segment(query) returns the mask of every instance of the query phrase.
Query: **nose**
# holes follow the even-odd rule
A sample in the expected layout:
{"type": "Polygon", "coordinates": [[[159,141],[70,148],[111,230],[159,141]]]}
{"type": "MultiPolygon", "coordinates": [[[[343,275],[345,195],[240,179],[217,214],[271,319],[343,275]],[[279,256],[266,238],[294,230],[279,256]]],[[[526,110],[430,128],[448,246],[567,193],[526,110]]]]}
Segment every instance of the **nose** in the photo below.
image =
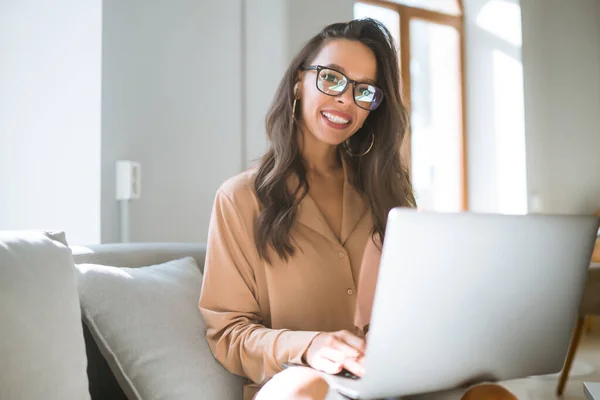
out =
{"type": "Polygon", "coordinates": [[[353,84],[349,82],[344,92],[335,98],[341,104],[352,104],[354,100],[353,99],[353,84]]]}

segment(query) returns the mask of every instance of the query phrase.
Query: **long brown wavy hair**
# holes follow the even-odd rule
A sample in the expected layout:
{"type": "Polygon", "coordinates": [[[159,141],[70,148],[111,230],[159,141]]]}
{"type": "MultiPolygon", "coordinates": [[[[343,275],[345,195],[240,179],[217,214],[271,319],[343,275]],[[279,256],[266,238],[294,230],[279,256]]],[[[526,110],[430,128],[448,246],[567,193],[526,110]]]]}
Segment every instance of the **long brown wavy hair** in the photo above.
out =
{"type": "Polygon", "coordinates": [[[384,99],[380,106],[369,114],[363,126],[348,141],[354,153],[363,153],[371,143],[371,131],[374,135],[374,143],[370,151],[364,156],[351,156],[341,147],[339,152],[351,171],[352,184],[368,203],[373,222],[372,236],[383,241],[388,212],[395,207],[416,207],[409,174],[400,157],[400,147],[409,123],[408,113],[400,95],[400,81],[398,57],[391,34],[380,22],[372,19],[361,19],[329,25],[309,41],[295,57],[284,74],[266,118],[266,129],[269,142],[269,149],[259,162],[254,188],[261,205],[261,210],[255,225],[255,243],[261,257],[270,262],[267,249],[270,245],[282,259],[286,260],[295,254],[295,242],[290,232],[297,219],[299,205],[308,192],[307,170],[300,153],[297,126],[293,121],[292,109],[294,98],[293,88],[302,67],[309,65],[328,41],[339,39],[355,40],[370,48],[375,54],[377,65],[377,86],[384,91],[384,99]],[[297,176],[298,186],[290,189],[288,183],[291,176],[297,176]]]}

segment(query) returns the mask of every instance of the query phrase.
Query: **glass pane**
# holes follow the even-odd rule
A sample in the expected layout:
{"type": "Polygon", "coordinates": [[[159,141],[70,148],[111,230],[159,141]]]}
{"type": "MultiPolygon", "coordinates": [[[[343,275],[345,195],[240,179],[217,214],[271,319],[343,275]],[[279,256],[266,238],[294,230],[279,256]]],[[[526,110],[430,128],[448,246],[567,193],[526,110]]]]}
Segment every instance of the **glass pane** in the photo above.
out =
{"type": "Polygon", "coordinates": [[[525,143],[523,77],[523,67],[520,61],[499,50],[492,51],[494,105],[493,109],[495,146],[496,150],[496,174],[497,208],[498,212],[510,214],[527,214],[526,152],[525,143]]]}
{"type": "Polygon", "coordinates": [[[418,8],[426,9],[452,15],[460,15],[461,13],[457,0],[391,0],[395,3],[418,8]]]}
{"type": "Polygon", "coordinates": [[[354,19],[363,18],[372,18],[381,22],[390,32],[394,40],[398,52],[399,54],[400,32],[400,18],[397,11],[387,8],[365,3],[357,2],[354,5],[354,19]]]}
{"type": "Polygon", "coordinates": [[[455,28],[419,20],[410,20],[411,62],[410,66],[412,110],[412,142],[411,146],[412,162],[412,177],[418,206],[423,209],[441,211],[459,211],[462,207],[462,122],[460,72],[460,59],[459,36],[455,28]]]}

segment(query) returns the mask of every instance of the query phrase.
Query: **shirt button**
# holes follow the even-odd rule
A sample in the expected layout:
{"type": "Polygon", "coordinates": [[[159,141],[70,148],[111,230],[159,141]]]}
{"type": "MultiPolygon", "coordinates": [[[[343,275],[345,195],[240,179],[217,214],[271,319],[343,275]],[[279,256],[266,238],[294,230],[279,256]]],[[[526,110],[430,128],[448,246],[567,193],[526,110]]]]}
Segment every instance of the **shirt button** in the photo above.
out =
{"type": "Polygon", "coordinates": [[[348,296],[349,295],[352,295],[353,294],[353,290],[349,288],[347,291],[348,296]]]}
{"type": "Polygon", "coordinates": [[[345,255],[346,254],[342,251],[341,250],[338,254],[340,258],[343,258],[345,255]]]}

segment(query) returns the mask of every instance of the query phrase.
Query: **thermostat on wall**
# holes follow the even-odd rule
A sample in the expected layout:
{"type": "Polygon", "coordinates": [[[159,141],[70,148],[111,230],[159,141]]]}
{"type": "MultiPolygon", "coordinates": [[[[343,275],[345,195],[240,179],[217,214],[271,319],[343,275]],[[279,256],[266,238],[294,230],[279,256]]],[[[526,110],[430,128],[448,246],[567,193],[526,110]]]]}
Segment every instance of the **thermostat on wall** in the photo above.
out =
{"type": "Polygon", "coordinates": [[[121,160],[116,162],[116,200],[132,200],[139,199],[141,195],[141,166],[139,162],[125,160],[121,160]]]}

